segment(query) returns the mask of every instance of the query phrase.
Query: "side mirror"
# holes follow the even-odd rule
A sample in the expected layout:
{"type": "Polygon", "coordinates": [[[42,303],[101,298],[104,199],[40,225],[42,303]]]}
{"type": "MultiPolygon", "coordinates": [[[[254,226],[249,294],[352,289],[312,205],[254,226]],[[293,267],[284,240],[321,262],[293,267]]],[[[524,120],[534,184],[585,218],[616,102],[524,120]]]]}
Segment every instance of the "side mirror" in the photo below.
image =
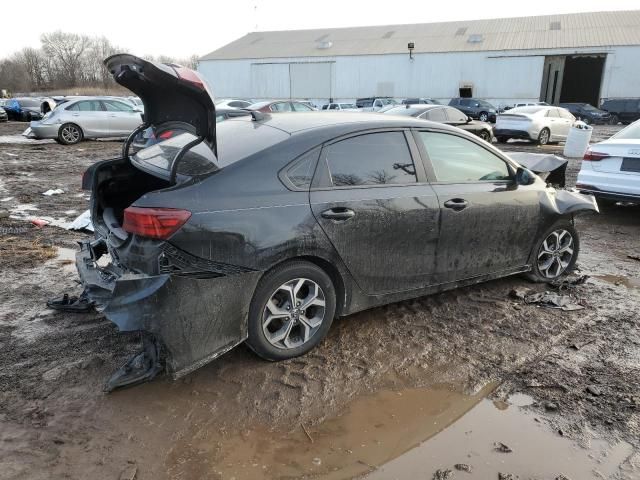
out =
{"type": "Polygon", "coordinates": [[[530,185],[535,182],[535,178],[533,174],[528,170],[522,167],[519,167],[516,172],[515,180],[518,185],[530,185]]]}
{"type": "Polygon", "coordinates": [[[138,113],[142,113],[142,109],[138,107],[134,107],[133,110],[134,112],[138,113]]]}
{"type": "Polygon", "coordinates": [[[466,122],[467,123],[469,123],[473,121],[472,117],[468,116],[467,115],[466,122]]]}

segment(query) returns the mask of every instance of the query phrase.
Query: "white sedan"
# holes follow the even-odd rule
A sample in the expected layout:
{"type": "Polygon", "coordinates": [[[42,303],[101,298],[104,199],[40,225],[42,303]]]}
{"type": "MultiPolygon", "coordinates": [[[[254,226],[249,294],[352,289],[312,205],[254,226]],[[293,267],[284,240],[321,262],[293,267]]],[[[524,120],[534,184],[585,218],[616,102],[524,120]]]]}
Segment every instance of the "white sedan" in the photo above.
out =
{"type": "Polygon", "coordinates": [[[599,200],[640,202],[640,119],[617,133],[607,140],[591,145],[584,156],[578,176],[576,186],[581,192],[594,194],[599,200]]]}
{"type": "Polygon", "coordinates": [[[541,145],[545,145],[551,142],[564,141],[576,119],[569,111],[561,107],[549,106],[527,106],[510,109],[505,113],[498,115],[494,131],[495,136],[500,143],[506,143],[510,138],[532,140],[541,145]]]}

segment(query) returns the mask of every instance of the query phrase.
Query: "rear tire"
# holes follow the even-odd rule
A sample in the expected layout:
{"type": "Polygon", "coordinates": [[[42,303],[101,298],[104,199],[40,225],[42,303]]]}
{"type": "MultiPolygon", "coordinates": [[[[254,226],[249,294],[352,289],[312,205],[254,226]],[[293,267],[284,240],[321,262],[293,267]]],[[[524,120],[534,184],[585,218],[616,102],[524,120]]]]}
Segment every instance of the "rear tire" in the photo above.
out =
{"type": "Polygon", "coordinates": [[[328,333],[336,311],[336,297],[335,288],[328,274],[315,264],[304,261],[292,261],[276,267],[265,275],[258,284],[250,305],[248,324],[248,334],[247,345],[258,355],[266,360],[277,361],[289,359],[305,354],[319,344],[328,333]]]}
{"type": "Polygon", "coordinates": [[[525,275],[530,281],[538,283],[546,282],[550,282],[568,274],[574,270],[580,247],[578,234],[571,222],[567,220],[560,220],[543,233],[534,246],[532,254],[532,270],[525,275]]]}
{"type": "Polygon", "coordinates": [[[488,113],[483,111],[484,112],[480,112],[478,119],[483,122],[487,122],[489,121],[489,117],[488,113]]]}
{"type": "Polygon", "coordinates": [[[550,131],[549,129],[545,127],[540,132],[538,137],[537,142],[540,145],[545,145],[549,144],[551,136],[550,131]]]}
{"type": "Polygon", "coordinates": [[[619,118],[617,115],[613,114],[614,115],[611,115],[609,122],[610,125],[617,125],[619,122],[619,118]]]}
{"type": "Polygon", "coordinates": [[[82,130],[78,125],[71,123],[66,123],[60,127],[57,140],[64,145],[71,145],[76,144],[83,140],[83,134],[82,130]]]}

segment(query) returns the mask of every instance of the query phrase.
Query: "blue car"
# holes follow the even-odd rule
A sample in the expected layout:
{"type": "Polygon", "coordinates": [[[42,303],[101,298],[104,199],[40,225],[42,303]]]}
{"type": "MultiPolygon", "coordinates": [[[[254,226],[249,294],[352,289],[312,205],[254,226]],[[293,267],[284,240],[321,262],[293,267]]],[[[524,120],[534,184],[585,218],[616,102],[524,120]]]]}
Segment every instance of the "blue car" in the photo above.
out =
{"type": "Polygon", "coordinates": [[[41,119],[43,116],[41,112],[41,108],[42,100],[35,98],[14,98],[7,101],[3,108],[7,113],[9,120],[28,121],[41,119]]]}

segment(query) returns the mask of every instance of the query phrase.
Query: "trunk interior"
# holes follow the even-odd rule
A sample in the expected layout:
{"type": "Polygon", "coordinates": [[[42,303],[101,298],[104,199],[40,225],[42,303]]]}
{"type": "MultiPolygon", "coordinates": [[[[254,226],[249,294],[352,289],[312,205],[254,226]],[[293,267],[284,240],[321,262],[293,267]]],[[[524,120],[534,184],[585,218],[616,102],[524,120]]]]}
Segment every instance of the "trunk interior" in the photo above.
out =
{"type": "Polygon", "coordinates": [[[98,167],[94,174],[93,192],[92,215],[96,230],[103,235],[110,233],[124,241],[128,235],[121,229],[125,209],[147,192],[166,188],[170,186],[169,182],[144,172],[134,167],[128,159],[119,159],[106,162],[98,167]]]}

